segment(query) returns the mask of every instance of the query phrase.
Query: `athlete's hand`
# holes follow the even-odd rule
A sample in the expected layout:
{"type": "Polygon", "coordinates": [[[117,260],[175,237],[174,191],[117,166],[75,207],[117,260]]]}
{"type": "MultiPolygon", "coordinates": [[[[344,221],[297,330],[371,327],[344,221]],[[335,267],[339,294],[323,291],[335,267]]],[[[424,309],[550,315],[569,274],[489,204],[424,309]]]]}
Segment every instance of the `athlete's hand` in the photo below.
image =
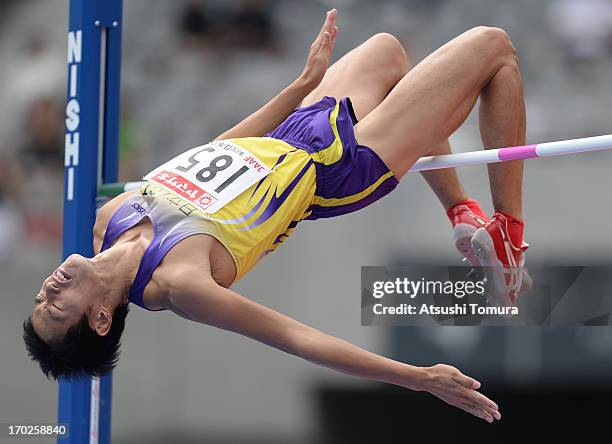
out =
{"type": "Polygon", "coordinates": [[[482,394],[477,391],[481,385],[478,381],[464,375],[457,369],[451,366],[439,364],[427,369],[428,376],[422,389],[434,395],[449,404],[455,406],[491,423],[496,419],[501,419],[497,404],[482,394]]]}
{"type": "Polygon", "coordinates": [[[328,67],[335,44],[338,28],[336,25],[337,13],[337,9],[333,9],[327,12],[326,19],[318,35],[310,47],[308,56],[305,67],[300,77],[305,83],[313,89],[319,85],[323,78],[328,67]]]}

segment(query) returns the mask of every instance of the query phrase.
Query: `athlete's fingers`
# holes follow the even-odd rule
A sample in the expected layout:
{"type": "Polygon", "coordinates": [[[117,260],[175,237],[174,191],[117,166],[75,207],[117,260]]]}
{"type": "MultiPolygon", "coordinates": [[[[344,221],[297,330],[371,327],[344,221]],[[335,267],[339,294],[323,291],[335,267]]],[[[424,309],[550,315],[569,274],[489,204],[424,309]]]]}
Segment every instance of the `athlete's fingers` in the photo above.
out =
{"type": "Polygon", "coordinates": [[[327,22],[327,17],[326,20],[316,37],[311,45],[311,49],[313,49],[318,48],[321,44],[321,43],[327,22]]]}
{"type": "Polygon", "coordinates": [[[325,32],[331,32],[335,26],[335,22],[337,11],[333,9],[328,11],[327,10],[325,22],[312,45],[319,44],[322,39],[325,32]]]}
{"type": "Polygon", "coordinates": [[[332,36],[326,31],[323,36],[320,47],[316,50],[314,54],[319,58],[320,58],[326,62],[324,63],[328,63],[334,48],[334,42],[332,36]]]}
{"type": "Polygon", "coordinates": [[[337,31],[338,27],[336,26],[334,26],[331,33],[330,54],[334,47],[335,46],[337,34],[337,31]]]}
{"type": "Polygon", "coordinates": [[[331,38],[329,32],[325,31],[323,37],[321,46],[325,46],[330,44],[331,38]]]}
{"type": "Polygon", "coordinates": [[[478,403],[486,407],[486,408],[490,408],[494,410],[498,410],[499,408],[497,404],[483,394],[474,390],[471,390],[468,395],[473,401],[478,403]]]}
{"type": "Polygon", "coordinates": [[[494,404],[494,403],[490,402],[486,397],[484,401],[481,399],[472,397],[473,398],[463,401],[465,404],[470,405],[476,409],[484,411],[488,414],[499,420],[501,417],[501,415],[494,404]]]}
{"type": "Polygon", "coordinates": [[[488,412],[494,416],[496,416],[495,412],[497,412],[499,408],[497,404],[483,394],[473,389],[468,388],[464,386],[459,391],[459,392],[463,398],[463,402],[470,404],[477,408],[484,410],[488,412]]]}
{"type": "Polygon", "coordinates": [[[452,378],[454,379],[454,380],[465,387],[477,390],[481,387],[481,383],[476,380],[461,373],[460,373],[452,378]]]}
{"type": "Polygon", "coordinates": [[[472,405],[460,403],[458,407],[465,411],[469,413],[490,423],[492,423],[494,420],[493,416],[486,412],[482,410],[472,406],[472,405]]]}
{"type": "Polygon", "coordinates": [[[320,51],[322,47],[326,32],[328,33],[331,31],[328,31],[330,18],[330,11],[327,12],[326,20],[321,29],[319,33],[313,42],[310,47],[310,55],[315,54],[320,51]]]}
{"type": "Polygon", "coordinates": [[[481,383],[472,378],[459,373],[452,378],[457,382],[457,383],[464,387],[461,391],[465,391],[463,396],[468,399],[464,401],[477,408],[486,411],[497,419],[501,418],[501,415],[498,411],[499,408],[497,404],[481,393],[475,390],[481,386],[481,383]]]}
{"type": "Polygon", "coordinates": [[[330,10],[328,15],[327,17],[328,19],[329,31],[332,31],[336,24],[337,16],[337,10],[334,8],[330,10]]]}
{"type": "Polygon", "coordinates": [[[326,20],[324,27],[325,27],[325,31],[329,33],[332,37],[336,24],[337,10],[333,9],[329,11],[327,15],[326,20]]]}

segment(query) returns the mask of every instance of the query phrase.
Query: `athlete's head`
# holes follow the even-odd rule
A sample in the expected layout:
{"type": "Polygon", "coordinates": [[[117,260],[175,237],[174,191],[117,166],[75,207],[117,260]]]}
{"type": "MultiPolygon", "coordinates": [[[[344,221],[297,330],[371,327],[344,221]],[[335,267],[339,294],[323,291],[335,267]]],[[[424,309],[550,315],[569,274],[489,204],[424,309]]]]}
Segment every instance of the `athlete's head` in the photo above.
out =
{"type": "Polygon", "coordinates": [[[93,261],[79,255],[71,255],[44,281],[40,290],[35,297],[35,304],[31,316],[23,323],[24,339],[28,353],[38,363],[47,377],[70,377],[85,374],[98,376],[112,370],[118,359],[120,337],[123,331],[128,310],[127,304],[121,303],[103,283],[97,272],[93,261]]]}

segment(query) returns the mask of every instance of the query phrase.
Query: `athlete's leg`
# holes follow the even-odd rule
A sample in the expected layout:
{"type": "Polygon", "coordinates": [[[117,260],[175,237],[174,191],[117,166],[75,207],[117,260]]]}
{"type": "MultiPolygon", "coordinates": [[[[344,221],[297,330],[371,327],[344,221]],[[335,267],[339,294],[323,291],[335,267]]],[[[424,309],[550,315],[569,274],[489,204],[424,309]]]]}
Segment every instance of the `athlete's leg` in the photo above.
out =
{"type": "MultiPolygon", "coordinates": [[[[485,148],[497,148],[507,146],[521,146],[525,144],[526,136],[526,123],[525,106],[521,79],[519,71],[514,67],[504,67],[489,83],[488,87],[483,90],[480,96],[481,105],[479,109],[480,130],[483,143],[485,148]],[[510,119],[509,124],[504,123],[505,119],[510,119]]],[[[494,208],[498,211],[504,211],[522,219],[522,199],[523,161],[509,161],[488,165],[489,178],[494,208]]]]}
{"type": "MultiPolygon", "coordinates": [[[[375,150],[399,179],[418,158],[429,153],[452,134],[467,117],[480,94],[484,99],[481,103],[481,132],[485,147],[523,145],[525,121],[521,82],[516,53],[506,33],[498,28],[478,27],[463,34],[436,51],[406,74],[380,105],[356,125],[357,140],[375,150]]],[[[522,176],[522,163],[516,162],[501,164],[490,170],[493,176],[491,180],[494,206],[520,217],[521,212],[522,176]]]]}
{"type": "MultiPolygon", "coordinates": [[[[360,121],[382,102],[387,95],[412,67],[411,61],[405,50],[397,38],[387,32],[375,35],[343,56],[329,68],[321,84],[304,99],[303,107],[319,101],[323,96],[332,96],[337,98],[350,97],[357,117],[360,121]]],[[[458,178],[454,167],[442,170],[423,172],[423,176],[446,209],[468,198],[458,178]]],[[[430,155],[447,154],[451,152],[448,140],[444,140],[430,151],[430,155]]]]}
{"type": "Polygon", "coordinates": [[[320,100],[325,96],[331,96],[337,98],[350,97],[356,116],[360,120],[380,104],[389,92],[410,69],[410,63],[407,55],[401,44],[393,35],[386,33],[380,33],[373,36],[360,45],[350,51],[333,64],[327,71],[320,85],[304,99],[302,106],[307,106],[320,100]]]}
{"type": "MultiPolygon", "coordinates": [[[[422,175],[436,195],[446,210],[452,207],[458,203],[467,200],[469,197],[458,178],[455,167],[437,170],[423,171],[422,175]]],[[[440,155],[451,154],[451,149],[449,141],[445,140],[436,146],[427,154],[432,155],[440,155]]]]}

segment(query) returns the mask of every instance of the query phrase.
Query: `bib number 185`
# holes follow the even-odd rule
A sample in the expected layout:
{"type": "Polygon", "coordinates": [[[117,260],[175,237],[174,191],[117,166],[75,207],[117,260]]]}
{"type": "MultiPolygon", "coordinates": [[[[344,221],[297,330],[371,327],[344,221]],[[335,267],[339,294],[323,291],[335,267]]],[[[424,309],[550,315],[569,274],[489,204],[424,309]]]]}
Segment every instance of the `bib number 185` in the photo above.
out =
{"type": "Polygon", "coordinates": [[[155,181],[186,198],[211,213],[217,211],[254,183],[270,174],[270,169],[249,151],[233,143],[226,141],[220,141],[190,150],[176,157],[148,174],[145,179],[155,181]]]}
{"type": "MultiPolygon", "coordinates": [[[[225,170],[230,167],[233,162],[233,158],[229,155],[224,154],[213,158],[209,165],[199,170],[195,176],[200,182],[207,182],[214,179],[217,173],[225,170]]],[[[204,151],[215,152],[214,148],[207,147],[191,155],[188,159],[189,165],[187,166],[177,166],[176,169],[183,172],[189,172],[194,167],[200,163],[200,161],[196,159],[197,155],[204,151]]],[[[249,170],[248,166],[243,166],[213,190],[218,193],[219,193],[243,174],[249,170]]]]}

